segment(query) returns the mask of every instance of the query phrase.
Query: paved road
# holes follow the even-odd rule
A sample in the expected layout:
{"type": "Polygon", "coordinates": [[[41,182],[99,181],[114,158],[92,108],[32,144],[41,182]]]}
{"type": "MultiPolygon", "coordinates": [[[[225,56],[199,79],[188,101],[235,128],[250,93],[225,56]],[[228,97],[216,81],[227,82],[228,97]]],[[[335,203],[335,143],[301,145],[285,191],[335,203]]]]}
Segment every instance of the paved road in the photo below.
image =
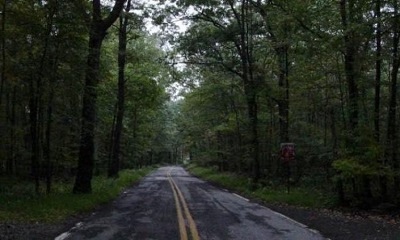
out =
{"type": "Polygon", "coordinates": [[[282,215],[225,190],[218,189],[204,181],[189,175],[182,167],[172,166],[160,168],[146,176],[139,184],[127,191],[106,208],[100,210],[88,219],[70,231],[59,236],[56,240],[67,239],[150,239],[171,240],[202,239],[206,240],[229,239],[246,240],[279,239],[301,240],[324,239],[319,233],[282,215]]]}

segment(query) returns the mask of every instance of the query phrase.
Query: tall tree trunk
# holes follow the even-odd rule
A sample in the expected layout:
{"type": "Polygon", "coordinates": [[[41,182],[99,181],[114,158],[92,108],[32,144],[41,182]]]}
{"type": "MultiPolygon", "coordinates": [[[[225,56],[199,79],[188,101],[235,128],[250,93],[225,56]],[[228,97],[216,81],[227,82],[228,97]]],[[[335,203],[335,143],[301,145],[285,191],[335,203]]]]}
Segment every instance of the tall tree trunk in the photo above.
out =
{"type": "Polygon", "coordinates": [[[37,100],[35,84],[33,79],[31,79],[30,82],[30,93],[29,110],[30,126],[31,148],[31,174],[34,179],[35,185],[35,190],[37,194],[39,191],[40,184],[39,179],[39,150],[38,127],[38,115],[37,100]]]}
{"type": "MultiPolygon", "coordinates": [[[[344,47],[344,62],[345,74],[347,82],[349,102],[348,107],[349,116],[350,136],[352,142],[358,137],[359,115],[359,93],[357,81],[359,77],[359,71],[356,64],[360,60],[357,56],[360,44],[359,42],[354,24],[359,24],[360,19],[359,15],[356,11],[356,5],[354,0],[340,0],[340,11],[341,21],[344,32],[343,38],[345,46],[344,47]]],[[[363,201],[368,204],[368,202],[372,197],[370,179],[367,175],[361,175],[362,188],[361,193],[363,201]]]]}
{"type": "Polygon", "coordinates": [[[36,192],[39,193],[40,175],[40,160],[42,157],[42,147],[45,147],[45,145],[42,141],[43,139],[42,135],[43,123],[43,96],[44,86],[43,82],[45,66],[46,60],[48,56],[49,46],[51,34],[53,30],[53,22],[57,8],[53,8],[49,13],[47,21],[44,43],[43,44],[43,50],[40,57],[38,69],[35,75],[36,79],[31,81],[31,88],[30,111],[31,137],[32,145],[32,157],[31,155],[32,170],[35,180],[36,192]]]}
{"type": "Polygon", "coordinates": [[[380,137],[380,102],[381,80],[381,69],[382,61],[381,57],[382,45],[381,41],[382,36],[381,29],[381,0],[376,0],[376,6],[375,11],[377,23],[376,30],[376,51],[375,74],[375,88],[374,111],[374,135],[377,142],[379,143],[380,137]]]}
{"type": "MultiPolygon", "coordinates": [[[[277,100],[278,107],[279,123],[279,139],[281,143],[290,141],[289,134],[289,81],[288,77],[289,71],[288,52],[290,45],[286,42],[289,36],[280,37],[276,35],[269,22],[270,20],[269,16],[265,7],[261,0],[252,1],[252,5],[256,6],[256,10],[262,17],[264,21],[267,28],[269,34],[268,38],[271,40],[275,47],[274,49],[278,59],[278,66],[279,70],[278,74],[278,78],[279,96],[277,100]]],[[[286,36],[288,32],[285,22],[281,30],[282,30],[286,36]]],[[[265,4],[272,4],[269,2],[265,4]]]]}
{"type": "Polygon", "coordinates": [[[113,143],[112,159],[108,174],[109,177],[117,177],[120,167],[120,143],[123,125],[123,121],[125,104],[125,65],[126,61],[127,29],[128,24],[129,20],[129,13],[131,5],[131,0],[128,0],[127,5],[125,10],[125,14],[121,14],[120,18],[119,39],[118,64],[118,97],[116,125],[115,128],[113,143]]]}
{"type": "Polygon", "coordinates": [[[84,92],[83,97],[81,135],[78,165],[77,173],[73,190],[74,193],[91,193],[91,181],[93,173],[95,148],[94,143],[96,119],[96,107],[97,93],[96,88],[99,81],[99,67],[101,46],[107,30],[118,17],[124,5],[125,0],[116,0],[112,10],[106,19],[102,20],[101,15],[101,5],[100,0],[93,0],[92,3],[93,13],[90,25],[87,64],[86,68],[84,92]]]}
{"type": "MultiPolygon", "coordinates": [[[[0,41],[1,47],[1,67],[0,72],[1,70],[0,77],[0,110],[5,110],[5,115],[7,115],[7,107],[6,105],[3,109],[3,98],[6,81],[5,76],[6,78],[6,50],[5,46],[6,42],[6,32],[5,34],[6,27],[5,23],[6,21],[7,5],[6,1],[2,1],[1,27],[0,41]]],[[[4,152],[10,154],[9,151],[6,146],[6,142],[9,140],[5,138],[1,138],[3,139],[0,139],[0,152],[4,152]]],[[[0,128],[0,135],[4,136],[8,134],[6,128],[0,128]]],[[[4,124],[3,122],[4,127],[7,123],[7,119],[4,119],[4,124]]],[[[0,172],[2,172],[3,168],[0,168],[0,172]]],[[[6,167],[6,172],[8,172],[7,168],[6,167]]],[[[1,122],[3,119],[0,118],[1,122]]],[[[3,115],[1,114],[0,114],[1,117],[3,115]]]]}
{"type": "Polygon", "coordinates": [[[352,18],[353,19],[352,15],[354,14],[354,0],[340,0],[340,11],[342,23],[342,26],[344,30],[344,41],[345,45],[344,60],[345,73],[348,87],[349,103],[349,119],[350,129],[354,132],[352,133],[353,137],[358,125],[359,120],[358,97],[359,99],[357,80],[357,72],[355,68],[356,60],[356,54],[357,44],[354,39],[354,34],[351,26],[348,25],[353,24],[352,18]]]}
{"type": "Polygon", "coordinates": [[[279,80],[278,84],[280,89],[280,94],[278,102],[279,116],[280,143],[289,142],[289,93],[288,70],[288,46],[279,46],[276,50],[279,62],[279,80]]]}
{"type": "Polygon", "coordinates": [[[261,175],[259,157],[258,123],[257,89],[258,85],[257,81],[254,77],[253,69],[254,67],[253,57],[252,34],[253,29],[252,28],[251,19],[250,2],[247,0],[242,0],[239,9],[234,5],[234,1],[229,1],[230,7],[234,14],[236,22],[240,28],[240,38],[235,43],[241,62],[241,68],[242,72],[240,75],[244,89],[246,99],[249,123],[250,125],[250,136],[249,140],[250,150],[250,155],[252,159],[252,180],[255,185],[259,180],[261,175]]]}
{"type": "Polygon", "coordinates": [[[233,87],[231,87],[230,90],[230,107],[233,112],[234,112],[235,116],[235,130],[237,142],[237,147],[235,150],[237,158],[237,170],[240,174],[242,171],[242,160],[243,152],[242,154],[243,148],[242,139],[240,125],[239,112],[236,106],[233,96],[233,87]]]}
{"type": "MultiPolygon", "coordinates": [[[[12,132],[10,120],[11,118],[11,105],[15,105],[11,103],[13,102],[10,98],[10,94],[8,91],[5,95],[5,105],[4,110],[5,108],[5,114],[4,125],[7,126],[4,130],[4,131],[3,135],[8,137],[6,138],[0,139],[5,142],[3,144],[3,142],[1,143],[5,146],[3,152],[4,150],[5,156],[5,171],[7,175],[12,175],[11,169],[12,167],[11,161],[11,156],[13,151],[13,147],[11,142],[10,139],[12,136],[12,132]]],[[[3,170],[3,168],[0,169],[3,170]]],[[[3,162],[2,165],[4,164],[3,162]]]]}
{"type": "Polygon", "coordinates": [[[6,165],[6,173],[12,176],[15,172],[16,164],[15,166],[16,138],[15,134],[16,126],[16,105],[17,101],[16,96],[17,88],[18,87],[14,86],[12,92],[11,102],[9,99],[9,97],[7,97],[8,101],[7,102],[7,107],[10,108],[8,113],[11,126],[10,124],[9,130],[10,134],[9,147],[6,165]]]}
{"type": "Polygon", "coordinates": [[[110,169],[112,161],[114,145],[114,141],[115,129],[117,115],[118,107],[118,102],[116,102],[114,106],[113,115],[113,120],[111,128],[109,147],[108,164],[108,169],[110,169]]]}
{"type": "Polygon", "coordinates": [[[5,46],[6,42],[5,35],[6,36],[5,32],[6,28],[5,26],[7,9],[7,1],[3,1],[2,7],[2,11],[1,34],[1,56],[2,62],[1,60],[1,65],[0,94],[0,107],[2,106],[2,102],[4,90],[5,81],[6,63],[6,50],[5,46]]]}
{"type": "MultiPolygon", "coordinates": [[[[400,33],[399,29],[400,25],[400,17],[398,11],[398,5],[397,1],[394,1],[394,11],[393,34],[392,59],[391,79],[391,83],[389,105],[388,121],[387,134],[387,153],[386,153],[388,160],[391,164],[395,173],[398,173],[399,169],[399,164],[397,155],[398,153],[397,118],[396,120],[397,106],[397,84],[399,68],[400,67],[399,46],[400,33]]],[[[394,197],[398,193],[400,185],[400,180],[399,176],[394,176],[394,197]]]]}
{"type": "MultiPolygon", "coordinates": [[[[381,24],[382,26],[381,17],[381,0],[376,0],[375,4],[376,24],[376,39],[375,37],[376,45],[376,50],[375,73],[375,87],[374,110],[374,136],[377,143],[381,142],[380,141],[380,115],[381,81],[381,77],[382,67],[381,69],[382,61],[382,33],[381,24]]],[[[387,177],[383,175],[380,175],[379,178],[380,192],[382,200],[386,202],[387,196],[387,177]]],[[[386,165],[384,158],[382,158],[383,160],[381,164],[386,165]]]]}
{"type": "Polygon", "coordinates": [[[251,85],[250,90],[248,90],[246,94],[248,111],[248,115],[250,122],[251,130],[250,128],[251,135],[250,140],[251,150],[251,154],[253,161],[252,165],[253,173],[253,183],[256,184],[259,180],[261,176],[260,168],[259,155],[259,151],[258,128],[258,106],[256,98],[255,87],[251,85]]]}
{"type": "MultiPolygon", "coordinates": [[[[54,91],[54,79],[57,78],[58,64],[58,59],[59,53],[55,57],[52,68],[53,69],[49,80],[49,94],[47,104],[47,118],[45,134],[45,143],[43,149],[43,153],[45,161],[46,184],[46,193],[48,194],[51,192],[53,168],[52,153],[52,146],[51,142],[52,138],[53,114],[54,91]]],[[[56,47],[58,53],[58,44],[56,47]]]]}
{"type": "Polygon", "coordinates": [[[241,27],[241,57],[242,63],[243,79],[245,86],[245,91],[247,102],[248,110],[248,114],[251,126],[251,135],[250,142],[252,149],[253,167],[253,184],[257,184],[261,176],[260,163],[260,146],[258,136],[258,111],[257,94],[259,83],[258,85],[259,79],[255,77],[254,68],[253,50],[252,33],[253,30],[251,21],[252,15],[250,8],[250,1],[246,0],[242,0],[241,13],[241,18],[238,22],[241,27]]]}
{"type": "MultiPolygon", "coordinates": [[[[290,46],[286,43],[288,36],[281,37],[277,36],[269,23],[269,17],[267,11],[261,1],[257,0],[256,2],[252,1],[252,5],[256,6],[256,10],[262,17],[268,30],[269,36],[272,42],[275,46],[275,52],[278,58],[278,66],[279,70],[278,77],[278,84],[280,91],[279,98],[277,101],[278,106],[279,122],[279,137],[281,143],[285,142],[289,142],[290,138],[289,137],[289,83],[288,78],[289,74],[289,70],[288,51],[290,46]]],[[[288,32],[286,24],[285,23],[282,30],[286,36],[288,32]]]]}
{"type": "Polygon", "coordinates": [[[78,168],[73,191],[75,193],[91,193],[91,181],[93,173],[94,161],[94,136],[96,120],[96,104],[97,94],[96,89],[99,79],[99,65],[101,44],[105,34],[105,32],[100,29],[93,23],[91,28],[89,42],[89,53],[87,62],[87,66],[83,99],[82,114],[81,133],[80,148],[79,153],[78,168]]]}
{"type": "MultiPolygon", "coordinates": [[[[132,132],[132,145],[130,148],[133,154],[134,161],[135,161],[138,167],[140,167],[139,158],[137,160],[135,157],[135,152],[137,151],[136,144],[137,146],[138,136],[138,130],[139,126],[138,119],[138,108],[139,107],[135,106],[133,108],[133,113],[132,132]]],[[[172,161],[171,158],[170,158],[171,162],[172,164],[172,161]]],[[[169,154],[169,157],[171,156],[169,154]]]]}
{"type": "Polygon", "coordinates": [[[47,105],[47,120],[45,134],[45,145],[43,149],[44,153],[43,153],[45,160],[46,182],[46,193],[50,193],[51,191],[52,170],[51,151],[51,135],[53,116],[52,118],[53,109],[54,89],[51,83],[50,84],[50,90],[49,97],[47,105]]]}

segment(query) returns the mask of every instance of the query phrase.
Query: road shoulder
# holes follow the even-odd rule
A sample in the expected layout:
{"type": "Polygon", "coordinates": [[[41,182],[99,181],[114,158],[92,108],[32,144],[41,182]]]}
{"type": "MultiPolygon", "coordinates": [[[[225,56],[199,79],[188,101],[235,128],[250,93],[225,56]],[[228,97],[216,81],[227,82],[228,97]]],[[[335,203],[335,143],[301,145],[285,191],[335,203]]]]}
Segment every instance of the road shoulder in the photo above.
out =
{"type": "Polygon", "coordinates": [[[361,214],[360,212],[350,212],[326,209],[317,209],[294,206],[283,204],[266,203],[252,196],[246,195],[233,189],[230,189],[218,183],[203,179],[204,180],[218,188],[223,189],[240,195],[250,199],[250,201],[256,202],[270,209],[286,216],[294,220],[303,224],[312,229],[318,230],[322,235],[330,239],[347,240],[400,240],[400,222],[394,218],[365,213],[361,214]]]}

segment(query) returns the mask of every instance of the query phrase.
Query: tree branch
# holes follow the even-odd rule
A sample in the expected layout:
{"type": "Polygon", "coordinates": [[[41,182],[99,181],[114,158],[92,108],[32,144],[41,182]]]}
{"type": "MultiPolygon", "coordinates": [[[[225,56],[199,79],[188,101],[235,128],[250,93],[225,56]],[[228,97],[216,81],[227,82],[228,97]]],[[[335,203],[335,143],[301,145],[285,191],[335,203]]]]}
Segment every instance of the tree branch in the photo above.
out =
{"type": "MultiPolygon", "coordinates": [[[[115,21],[119,16],[120,13],[124,6],[124,3],[127,1],[125,0],[116,0],[116,1],[111,12],[109,14],[102,22],[102,26],[106,29],[108,29],[115,21]]],[[[98,1],[100,0],[95,0],[98,1]]]]}

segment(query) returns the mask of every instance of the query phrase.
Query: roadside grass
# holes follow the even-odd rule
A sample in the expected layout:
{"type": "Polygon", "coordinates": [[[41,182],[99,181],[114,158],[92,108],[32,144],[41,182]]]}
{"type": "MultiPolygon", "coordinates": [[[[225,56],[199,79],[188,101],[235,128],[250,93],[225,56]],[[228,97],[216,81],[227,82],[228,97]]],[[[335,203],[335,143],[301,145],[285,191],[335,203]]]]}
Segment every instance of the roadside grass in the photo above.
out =
{"type": "Polygon", "coordinates": [[[222,173],[211,168],[207,168],[191,165],[187,168],[194,175],[227,188],[231,190],[239,192],[244,195],[261,200],[266,203],[283,204],[314,208],[329,208],[335,206],[335,198],[330,194],[317,189],[295,186],[297,187],[292,186],[288,194],[286,186],[259,186],[252,190],[251,181],[249,178],[231,173],[224,172],[222,173]]]}
{"type": "Polygon", "coordinates": [[[0,181],[0,222],[9,221],[38,222],[55,222],[64,219],[69,216],[91,210],[100,204],[108,202],[114,198],[125,188],[137,181],[151,171],[153,168],[149,167],[138,170],[122,170],[118,179],[109,179],[104,176],[94,177],[92,181],[92,194],[72,194],[72,182],[64,183],[58,182],[53,184],[53,192],[49,194],[43,194],[37,195],[34,191],[34,184],[27,182],[23,183],[19,182],[13,182],[11,186],[6,180],[0,181]]]}

